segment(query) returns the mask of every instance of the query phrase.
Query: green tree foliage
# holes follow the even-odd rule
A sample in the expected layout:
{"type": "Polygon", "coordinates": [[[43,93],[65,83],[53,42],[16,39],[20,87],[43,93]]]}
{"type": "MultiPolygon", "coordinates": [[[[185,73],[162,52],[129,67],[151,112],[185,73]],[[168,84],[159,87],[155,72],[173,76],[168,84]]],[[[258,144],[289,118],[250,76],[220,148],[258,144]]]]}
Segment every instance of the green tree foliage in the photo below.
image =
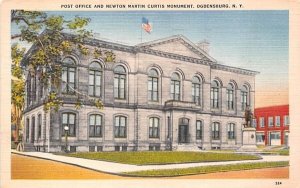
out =
{"type": "MultiPolygon", "coordinates": [[[[104,61],[109,62],[114,62],[116,56],[110,51],[104,51],[99,48],[95,48],[92,53],[85,45],[83,40],[92,37],[92,32],[87,30],[86,27],[90,22],[90,18],[86,18],[77,16],[69,21],[62,16],[58,15],[49,15],[45,12],[35,11],[13,10],[11,13],[11,23],[18,28],[18,33],[11,34],[11,39],[16,42],[11,46],[12,68],[12,74],[17,80],[12,82],[12,103],[22,112],[24,105],[24,98],[25,94],[24,89],[24,76],[28,71],[39,72],[41,81],[46,87],[51,88],[51,92],[49,92],[47,98],[44,102],[44,109],[47,113],[48,110],[58,110],[61,105],[63,105],[63,101],[59,97],[58,92],[62,81],[61,78],[62,65],[61,58],[73,52],[80,53],[83,55],[88,55],[91,53],[96,58],[103,58],[104,61]],[[21,65],[21,60],[23,59],[26,49],[18,47],[20,42],[25,42],[31,45],[30,54],[21,65]],[[64,33],[70,33],[73,35],[67,35],[64,33]]],[[[78,91],[74,91],[79,98],[87,98],[90,104],[91,100],[97,108],[102,109],[103,107],[101,100],[91,99],[86,95],[78,91]]],[[[79,100],[75,105],[76,109],[82,107],[84,100],[79,100]]]]}

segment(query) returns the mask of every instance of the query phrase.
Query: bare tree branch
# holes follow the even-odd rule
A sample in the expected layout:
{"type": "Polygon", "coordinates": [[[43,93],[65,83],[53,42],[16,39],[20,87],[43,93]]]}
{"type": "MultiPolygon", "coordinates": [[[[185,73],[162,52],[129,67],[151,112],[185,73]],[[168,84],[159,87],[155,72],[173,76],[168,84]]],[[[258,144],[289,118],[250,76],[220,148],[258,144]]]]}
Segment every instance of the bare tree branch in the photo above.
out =
{"type": "Polygon", "coordinates": [[[16,35],[12,35],[11,38],[12,39],[18,38],[21,37],[21,34],[14,34],[16,35]]]}

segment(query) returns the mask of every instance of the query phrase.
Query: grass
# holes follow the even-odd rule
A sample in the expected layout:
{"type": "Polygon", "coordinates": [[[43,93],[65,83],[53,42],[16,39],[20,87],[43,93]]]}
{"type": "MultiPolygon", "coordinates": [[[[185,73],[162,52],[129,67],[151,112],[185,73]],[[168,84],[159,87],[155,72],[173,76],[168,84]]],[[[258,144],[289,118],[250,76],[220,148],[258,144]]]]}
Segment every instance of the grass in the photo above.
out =
{"type": "Polygon", "coordinates": [[[263,152],[267,152],[273,154],[284,155],[288,156],[289,154],[289,149],[275,148],[271,148],[273,149],[263,149],[263,152]]]}
{"type": "Polygon", "coordinates": [[[153,152],[147,151],[145,152],[92,152],[72,153],[66,154],[61,152],[59,155],[89,159],[107,161],[128,164],[142,165],[161,164],[169,164],[186,163],[205,162],[228,161],[254,160],[260,159],[260,157],[255,155],[243,154],[228,153],[198,152],[183,152],[157,151],[153,152]]]}
{"type": "Polygon", "coordinates": [[[128,176],[149,177],[169,177],[178,176],[191,175],[202,174],[219,172],[236,171],[243,170],[258,169],[267,168],[282,167],[289,166],[289,162],[287,161],[280,161],[276,162],[269,162],[247,163],[236,164],[226,165],[210,166],[194,167],[190,168],[172,169],[151,170],[139,171],[123,173],[123,175],[128,176]]]}

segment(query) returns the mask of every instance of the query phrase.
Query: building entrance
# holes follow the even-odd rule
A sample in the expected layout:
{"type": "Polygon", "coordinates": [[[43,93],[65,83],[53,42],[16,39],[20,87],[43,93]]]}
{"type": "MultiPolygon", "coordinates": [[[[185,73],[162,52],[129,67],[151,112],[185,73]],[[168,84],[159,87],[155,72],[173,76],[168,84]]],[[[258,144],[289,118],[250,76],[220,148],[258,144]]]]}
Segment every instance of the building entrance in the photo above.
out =
{"type": "Polygon", "coordinates": [[[188,143],[189,141],[189,130],[188,132],[189,124],[189,119],[185,118],[181,118],[179,121],[179,125],[178,132],[179,133],[178,138],[178,142],[181,143],[188,143]]]}

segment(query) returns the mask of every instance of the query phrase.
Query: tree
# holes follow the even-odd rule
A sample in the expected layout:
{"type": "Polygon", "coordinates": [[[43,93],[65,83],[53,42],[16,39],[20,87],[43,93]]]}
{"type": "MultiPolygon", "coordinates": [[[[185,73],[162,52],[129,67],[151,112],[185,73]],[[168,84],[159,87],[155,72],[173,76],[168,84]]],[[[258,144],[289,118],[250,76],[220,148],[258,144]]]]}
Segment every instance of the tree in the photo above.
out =
{"type": "MultiPolygon", "coordinates": [[[[39,78],[42,84],[46,87],[51,88],[51,90],[47,95],[44,105],[45,112],[59,109],[63,102],[58,95],[58,89],[62,82],[61,78],[62,68],[62,63],[60,59],[74,51],[76,51],[84,55],[93,54],[95,58],[101,57],[107,62],[114,62],[115,56],[111,51],[104,51],[99,48],[90,49],[86,47],[84,41],[88,38],[92,37],[92,32],[87,30],[86,27],[91,19],[77,16],[71,20],[66,20],[63,16],[55,15],[49,16],[46,12],[15,10],[11,11],[11,23],[18,27],[18,33],[11,34],[11,39],[17,42],[12,45],[12,75],[16,77],[18,81],[13,82],[12,87],[12,105],[19,111],[14,116],[21,120],[22,112],[24,107],[25,85],[24,74],[32,73],[35,75],[39,74],[39,78]],[[25,48],[20,48],[18,43],[24,41],[32,46],[29,51],[30,56],[23,58],[25,52],[25,48]],[[71,34],[66,36],[66,32],[71,34]]],[[[75,105],[76,108],[81,108],[84,102],[81,98],[88,98],[97,108],[102,109],[103,105],[101,99],[91,99],[87,96],[74,88],[72,88],[78,97],[77,103],[75,105]]],[[[20,120],[16,123],[18,128],[20,127],[20,120]]]]}

